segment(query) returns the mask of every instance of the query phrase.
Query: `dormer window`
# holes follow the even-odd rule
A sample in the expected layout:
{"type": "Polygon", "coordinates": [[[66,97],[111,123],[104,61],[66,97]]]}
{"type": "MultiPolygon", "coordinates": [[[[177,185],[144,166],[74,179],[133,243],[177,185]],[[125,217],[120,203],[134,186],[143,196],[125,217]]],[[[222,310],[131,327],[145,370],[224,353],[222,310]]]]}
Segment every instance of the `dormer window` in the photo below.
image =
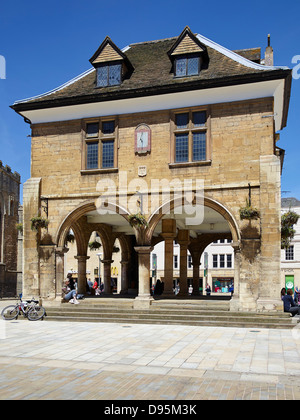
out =
{"type": "Polygon", "coordinates": [[[207,52],[206,46],[200,42],[198,38],[192,33],[189,27],[186,27],[168,52],[168,54],[172,63],[172,70],[171,70],[176,78],[182,77],[193,76],[199,76],[201,69],[207,69],[209,60],[207,52]]]}
{"type": "Polygon", "coordinates": [[[199,75],[200,71],[200,57],[197,55],[190,55],[188,56],[182,56],[176,57],[175,62],[175,76],[178,77],[197,75],[199,75]]]}
{"type": "Polygon", "coordinates": [[[126,55],[113,43],[109,37],[106,37],[98,49],[90,60],[91,64],[96,68],[95,87],[98,88],[116,86],[120,85],[124,79],[129,78],[133,70],[133,68],[126,55]]]}
{"type": "Polygon", "coordinates": [[[121,63],[112,63],[108,64],[103,64],[98,67],[97,68],[97,81],[96,83],[97,87],[115,86],[121,84],[121,70],[122,66],[121,63]]]}

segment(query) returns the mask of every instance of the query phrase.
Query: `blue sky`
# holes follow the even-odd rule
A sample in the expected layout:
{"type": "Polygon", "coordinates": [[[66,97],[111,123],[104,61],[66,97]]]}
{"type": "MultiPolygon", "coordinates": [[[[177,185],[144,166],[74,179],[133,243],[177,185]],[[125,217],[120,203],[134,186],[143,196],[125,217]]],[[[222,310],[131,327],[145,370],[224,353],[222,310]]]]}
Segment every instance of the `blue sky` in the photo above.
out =
{"type": "MultiPolygon", "coordinates": [[[[17,0],[2,2],[0,10],[0,55],[6,58],[6,79],[0,79],[0,160],[21,174],[21,179],[24,183],[30,176],[30,126],[9,107],[14,101],[43,93],[60,85],[90,68],[89,60],[107,34],[120,49],[131,43],[178,36],[187,24],[195,32],[199,33],[230,49],[237,49],[259,47],[264,51],[267,43],[267,34],[271,33],[271,44],[274,49],[274,64],[293,67],[292,58],[300,53],[300,27],[298,20],[300,13],[300,0],[291,0],[283,7],[282,1],[276,0],[271,1],[255,0],[244,2],[237,0],[207,2],[174,0],[170,1],[163,0],[141,1],[134,0],[105,2],[98,0],[53,0],[44,2],[33,0],[17,0]]],[[[289,191],[282,196],[294,196],[300,199],[299,123],[300,117],[300,78],[293,81],[289,115],[287,127],[281,131],[281,137],[278,146],[286,150],[286,154],[282,179],[282,191],[289,191]]]]}

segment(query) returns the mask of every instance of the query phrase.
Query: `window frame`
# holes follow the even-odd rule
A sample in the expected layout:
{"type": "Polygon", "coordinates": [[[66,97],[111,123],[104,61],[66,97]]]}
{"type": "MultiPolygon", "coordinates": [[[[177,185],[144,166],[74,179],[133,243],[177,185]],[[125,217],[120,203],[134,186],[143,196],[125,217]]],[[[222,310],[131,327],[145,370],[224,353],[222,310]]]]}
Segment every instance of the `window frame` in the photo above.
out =
{"type": "Polygon", "coordinates": [[[183,108],[173,110],[171,111],[170,120],[171,127],[170,128],[171,134],[170,157],[169,167],[174,168],[192,166],[202,166],[211,164],[211,110],[209,106],[203,106],[199,107],[183,108]],[[205,147],[206,151],[205,155],[205,159],[199,160],[194,160],[193,151],[194,141],[194,134],[198,133],[205,133],[205,147]],[[176,142],[180,135],[188,135],[188,145],[187,160],[181,161],[176,161],[176,142]],[[206,119],[205,124],[198,126],[193,123],[193,115],[198,112],[206,112],[206,119]],[[176,120],[177,116],[181,114],[188,114],[188,121],[187,126],[178,128],[176,120]]]}
{"type": "Polygon", "coordinates": [[[289,247],[285,249],[285,261],[295,261],[294,254],[294,245],[290,245],[289,247]]]}
{"type": "Polygon", "coordinates": [[[182,54],[175,57],[174,64],[174,78],[190,77],[195,76],[199,76],[199,75],[201,71],[201,55],[198,53],[195,53],[191,54],[182,54]],[[198,60],[198,73],[188,74],[189,65],[189,61],[190,59],[194,59],[197,58],[198,60]],[[185,74],[177,74],[177,65],[179,60],[185,60],[185,74]]]}
{"type": "Polygon", "coordinates": [[[88,120],[84,120],[82,130],[83,135],[82,160],[82,168],[81,172],[84,176],[84,174],[112,172],[118,172],[118,147],[119,149],[118,140],[118,121],[116,116],[109,116],[95,119],[88,120]],[[108,142],[113,142],[113,166],[107,167],[103,166],[103,145],[108,142]],[[97,149],[98,163],[97,168],[88,168],[88,144],[95,144],[96,142],[98,146],[97,149]],[[93,135],[88,135],[88,124],[98,124],[98,130],[97,134],[93,135]],[[108,122],[114,122],[114,130],[104,134],[103,125],[108,122]]]}
{"type": "Polygon", "coordinates": [[[122,83],[122,60],[118,60],[109,62],[102,63],[97,65],[96,70],[96,88],[100,88],[98,89],[109,87],[120,86],[122,83]],[[117,64],[119,67],[119,78],[120,82],[116,84],[110,84],[110,69],[112,66],[116,66],[117,64]],[[106,68],[107,76],[106,84],[102,85],[99,85],[98,82],[98,69],[100,69],[101,68],[106,68]]]}

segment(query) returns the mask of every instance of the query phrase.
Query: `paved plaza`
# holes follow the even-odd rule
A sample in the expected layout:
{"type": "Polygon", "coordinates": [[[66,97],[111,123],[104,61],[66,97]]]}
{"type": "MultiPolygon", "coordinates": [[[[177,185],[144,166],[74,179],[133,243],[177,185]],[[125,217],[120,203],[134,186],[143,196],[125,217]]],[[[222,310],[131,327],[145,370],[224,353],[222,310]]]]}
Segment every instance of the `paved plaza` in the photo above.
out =
{"type": "Polygon", "coordinates": [[[87,323],[44,321],[31,322],[27,320],[20,319],[15,321],[0,321],[0,399],[64,399],[133,400],[192,400],[215,399],[231,400],[264,399],[300,399],[300,332],[297,328],[292,330],[183,326],[106,323],[87,323]]]}

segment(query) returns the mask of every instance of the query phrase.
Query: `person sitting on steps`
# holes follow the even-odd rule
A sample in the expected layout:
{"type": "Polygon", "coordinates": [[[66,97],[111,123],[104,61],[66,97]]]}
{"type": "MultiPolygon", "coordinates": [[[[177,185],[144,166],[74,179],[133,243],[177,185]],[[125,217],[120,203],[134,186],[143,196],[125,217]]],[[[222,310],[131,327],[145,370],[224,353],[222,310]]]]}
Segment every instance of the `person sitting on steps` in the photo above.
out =
{"type": "Polygon", "coordinates": [[[64,286],[62,289],[62,298],[70,303],[76,304],[80,304],[79,303],[77,299],[77,292],[75,289],[71,290],[70,286],[70,282],[68,278],[65,282],[64,286]]]}

